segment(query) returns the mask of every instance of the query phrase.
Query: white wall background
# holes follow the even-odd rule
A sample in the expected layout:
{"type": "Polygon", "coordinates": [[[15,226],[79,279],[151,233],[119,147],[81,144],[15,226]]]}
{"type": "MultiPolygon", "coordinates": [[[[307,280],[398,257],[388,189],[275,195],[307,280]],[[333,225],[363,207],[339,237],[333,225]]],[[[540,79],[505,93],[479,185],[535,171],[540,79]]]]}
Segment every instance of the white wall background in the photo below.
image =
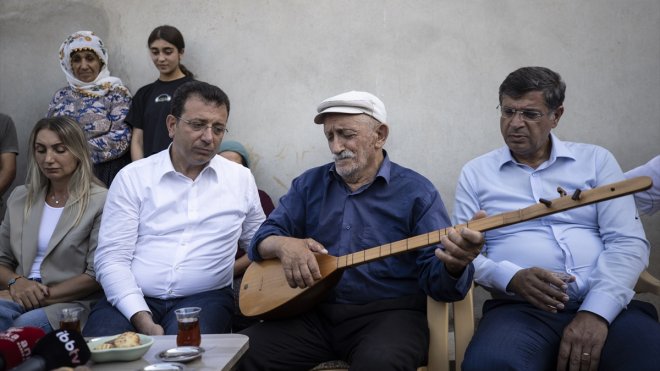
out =
{"type": "MultiPolygon", "coordinates": [[[[221,86],[232,101],[228,137],[243,142],[251,152],[256,182],[276,200],[286,191],[292,179],[306,169],[331,160],[320,126],[312,124],[316,105],[325,98],[351,89],[371,91],[386,103],[391,133],[386,148],[394,161],[414,169],[433,180],[451,211],[455,184],[461,166],[471,158],[502,145],[496,111],[498,86],[508,73],[521,66],[542,65],[560,72],[567,83],[566,111],[556,132],[563,139],[598,144],[612,151],[625,171],[660,153],[660,0],[512,0],[490,1],[410,0],[406,1],[200,0],[193,1],[117,0],[0,0],[0,111],[12,116],[18,127],[21,148],[17,185],[25,178],[26,142],[32,125],[44,115],[53,92],[66,84],[56,56],[63,39],[76,30],[89,29],[98,34],[109,48],[111,74],[120,77],[133,92],[157,78],[157,72],[149,60],[146,39],[153,27],[170,23],[181,30],[187,42],[184,64],[201,79],[221,86]]],[[[649,239],[660,248],[660,215],[644,220],[649,239]]],[[[660,277],[660,253],[654,250],[651,271],[660,277]]]]}

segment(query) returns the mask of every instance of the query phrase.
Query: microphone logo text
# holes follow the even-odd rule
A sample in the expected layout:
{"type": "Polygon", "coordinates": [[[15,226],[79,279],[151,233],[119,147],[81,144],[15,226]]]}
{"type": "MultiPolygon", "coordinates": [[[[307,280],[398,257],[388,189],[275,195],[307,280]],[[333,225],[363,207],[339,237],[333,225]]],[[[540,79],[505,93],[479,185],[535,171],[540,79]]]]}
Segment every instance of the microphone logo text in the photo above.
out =
{"type": "Polygon", "coordinates": [[[69,353],[70,359],[72,364],[81,364],[80,360],[79,355],[80,348],[76,346],[76,342],[72,339],[70,339],[68,331],[64,330],[56,333],[58,340],[64,344],[65,348],[69,353]]]}

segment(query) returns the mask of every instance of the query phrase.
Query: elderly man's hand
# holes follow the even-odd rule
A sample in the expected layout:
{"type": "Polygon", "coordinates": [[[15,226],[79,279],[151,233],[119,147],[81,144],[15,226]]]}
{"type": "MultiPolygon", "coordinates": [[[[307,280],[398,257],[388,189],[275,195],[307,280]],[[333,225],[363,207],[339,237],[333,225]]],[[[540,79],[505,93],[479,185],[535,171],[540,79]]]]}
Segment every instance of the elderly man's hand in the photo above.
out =
{"type": "Polygon", "coordinates": [[[281,262],[289,286],[293,288],[297,287],[304,288],[310,286],[317,280],[322,278],[318,264],[316,259],[314,253],[320,253],[327,254],[327,250],[318,242],[310,238],[305,239],[301,239],[286,237],[279,237],[282,238],[279,248],[277,252],[277,256],[281,262]]]}
{"type": "MultiPolygon", "coordinates": [[[[450,228],[447,235],[441,237],[440,241],[444,247],[435,250],[435,254],[437,258],[444,262],[446,268],[449,274],[455,277],[459,277],[465,269],[479,254],[484,242],[484,238],[482,233],[466,228],[457,231],[453,228],[450,228]]],[[[481,219],[486,217],[486,213],[479,210],[471,220],[481,219]]]]}

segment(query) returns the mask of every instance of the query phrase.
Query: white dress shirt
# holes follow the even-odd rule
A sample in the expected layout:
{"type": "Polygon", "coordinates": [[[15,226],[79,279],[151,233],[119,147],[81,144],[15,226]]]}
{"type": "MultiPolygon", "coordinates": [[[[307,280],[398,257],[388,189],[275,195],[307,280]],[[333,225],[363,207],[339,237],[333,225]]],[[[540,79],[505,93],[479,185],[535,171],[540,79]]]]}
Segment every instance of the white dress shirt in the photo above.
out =
{"type": "Polygon", "coordinates": [[[120,171],[110,187],[103,214],[95,258],[97,278],[105,291],[108,301],[129,319],[139,311],[150,311],[143,296],[163,299],[176,298],[225,287],[232,284],[234,259],[237,246],[245,249],[256,231],[265,219],[254,179],[249,169],[218,156],[214,157],[194,181],[173,169],[168,149],[128,165],[120,171]]]}

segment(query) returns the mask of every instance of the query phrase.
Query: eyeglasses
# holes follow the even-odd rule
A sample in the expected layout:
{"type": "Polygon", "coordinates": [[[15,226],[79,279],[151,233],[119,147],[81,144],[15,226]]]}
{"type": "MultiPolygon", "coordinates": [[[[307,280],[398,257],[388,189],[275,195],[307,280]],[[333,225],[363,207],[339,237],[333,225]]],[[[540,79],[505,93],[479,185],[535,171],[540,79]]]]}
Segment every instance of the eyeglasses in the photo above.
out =
{"type": "Polygon", "coordinates": [[[537,122],[541,120],[544,116],[552,113],[554,111],[551,111],[546,114],[539,111],[522,109],[520,110],[508,107],[498,106],[497,108],[501,114],[501,118],[509,119],[513,117],[518,113],[520,113],[523,119],[527,121],[533,122],[537,122]]]}
{"type": "Polygon", "coordinates": [[[184,122],[195,132],[205,131],[207,128],[211,128],[213,134],[217,136],[221,136],[229,132],[227,128],[222,125],[208,125],[207,123],[200,120],[189,120],[178,117],[174,117],[184,122]]]}

